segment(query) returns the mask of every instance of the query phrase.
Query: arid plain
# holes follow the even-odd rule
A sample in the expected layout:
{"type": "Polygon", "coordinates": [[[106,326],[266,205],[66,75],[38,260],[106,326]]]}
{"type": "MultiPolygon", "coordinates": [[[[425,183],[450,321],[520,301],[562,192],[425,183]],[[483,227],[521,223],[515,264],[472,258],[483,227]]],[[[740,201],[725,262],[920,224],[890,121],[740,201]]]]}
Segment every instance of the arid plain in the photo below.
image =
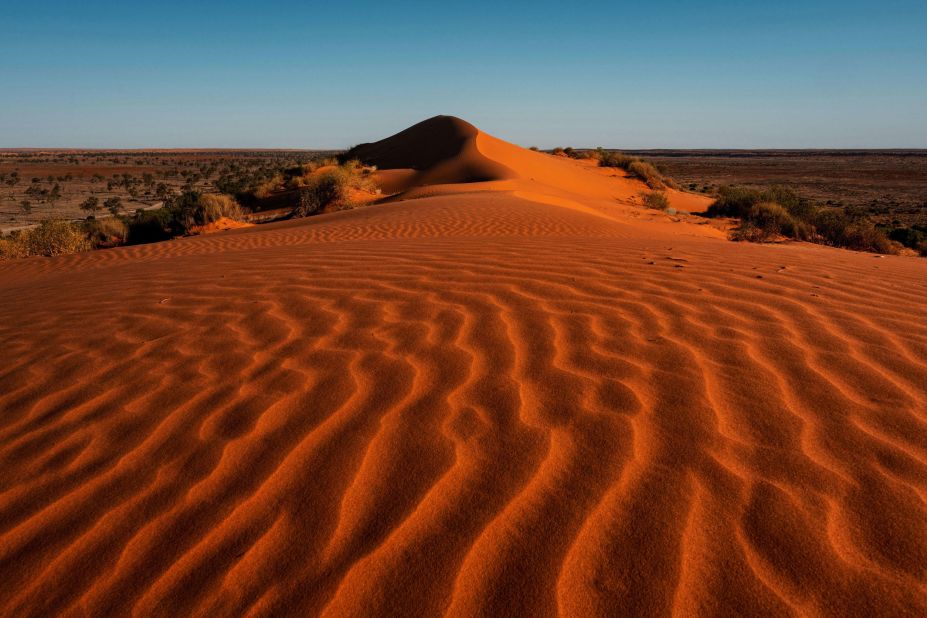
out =
{"type": "MultiPolygon", "coordinates": [[[[358,150],[392,198],[362,208],[210,235],[71,255],[0,262],[0,410],[0,616],[441,615],[467,616],[764,615],[924,616],[927,605],[927,261],[915,257],[878,256],[804,243],[736,244],[704,219],[642,208],[643,183],[618,170],[522,149],[450,117],[438,117],[358,150]]],[[[704,211],[711,198],[668,189],[668,200],[677,213],[704,211]]]]}

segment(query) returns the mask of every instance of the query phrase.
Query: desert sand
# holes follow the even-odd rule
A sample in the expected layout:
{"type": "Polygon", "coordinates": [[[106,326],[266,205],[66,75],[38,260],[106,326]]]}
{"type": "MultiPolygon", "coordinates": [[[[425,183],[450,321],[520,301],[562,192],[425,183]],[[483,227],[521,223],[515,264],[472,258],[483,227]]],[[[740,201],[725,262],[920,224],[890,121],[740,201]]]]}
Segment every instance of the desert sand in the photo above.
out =
{"type": "MultiPolygon", "coordinates": [[[[518,148],[451,117],[436,117],[379,143],[361,146],[357,153],[380,167],[381,182],[395,197],[355,210],[161,243],[0,264],[0,616],[454,615],[459,616],[927,615],[927,260],[881,257],[801,243],[754,245],[735,243],[697,217],[671,216],[641,207],[643,184],[619,171],[518,148]]],[[[671,190],[670,201],[678,210],[699,211],[708,199],[671,190]]]]}

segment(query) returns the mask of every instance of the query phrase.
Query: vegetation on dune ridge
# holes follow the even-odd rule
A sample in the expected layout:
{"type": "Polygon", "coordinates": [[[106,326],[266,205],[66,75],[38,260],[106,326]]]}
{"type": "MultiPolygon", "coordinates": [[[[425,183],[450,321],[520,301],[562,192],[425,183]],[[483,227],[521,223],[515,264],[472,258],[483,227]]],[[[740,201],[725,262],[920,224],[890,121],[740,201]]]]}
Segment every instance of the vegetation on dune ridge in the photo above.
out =
{"type": "Polygon", "coordinates": [[[644,181],[651,189],[661,190],[667,187],[676,188],[676,184],[668,178],[655,166],[637,157],[626,155],[620,152],[612,152],[599,147],[594,153],[601,167],[611,167],[623,169],[632,176],[644,181]]]}
{"type": "Polygon", "coordinates": [[[784,237],[832,246],[879,253],[897,253],[896,249],[886,234],[861,215],[832,208],[820,207],[801,197],[787,188],[775,187],[761,190],[726,185],[719,190],[717,199],[705,213],[710,217],[731,217],[740,219],[740,225],[733,235],[734,239],[762,242],[784,237]]]}

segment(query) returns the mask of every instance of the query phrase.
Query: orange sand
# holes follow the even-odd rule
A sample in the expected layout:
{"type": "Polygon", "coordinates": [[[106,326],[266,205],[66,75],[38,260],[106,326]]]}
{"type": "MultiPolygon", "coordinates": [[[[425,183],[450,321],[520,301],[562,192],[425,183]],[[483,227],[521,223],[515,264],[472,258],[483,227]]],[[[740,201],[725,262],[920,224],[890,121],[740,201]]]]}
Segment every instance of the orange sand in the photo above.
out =
{"type": "MultiPolygon", "coordinates": [[[[402,194],[387,204],[151,245],[0,264],[0,471],[0,616],[16,616],[543,615],[926,615],[927,608],[927,260],[855,253],[804,244],[764,246],[731,243],[695,217],[670,217],[635,205],[643,185],[618,173],[518,148],[443,116],[366,149],[402,194]]],[[[704,208],[703,198],[673,193],[672,203],[704,208]]]]}

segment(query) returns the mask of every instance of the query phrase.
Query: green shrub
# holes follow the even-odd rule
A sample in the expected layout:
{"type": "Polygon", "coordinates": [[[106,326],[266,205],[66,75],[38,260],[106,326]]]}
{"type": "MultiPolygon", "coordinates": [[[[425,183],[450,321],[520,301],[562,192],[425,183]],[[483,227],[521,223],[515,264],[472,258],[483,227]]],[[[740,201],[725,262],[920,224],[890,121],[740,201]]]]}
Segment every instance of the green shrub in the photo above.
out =
{"type": "Polygon", "coordinates": [[[649,208],[659,210],[665,210],[670,207],[669,202],[664,192],[658,191],[653,191],[653,192],[641,194],[644,205],[649,208]]]}
{"type": "Polygon", "coordinates": [[[864,251],[886,254],[891,254],[896,252],[891,242],[885,234],[869,222],[863,221],[859,222],[852,222],[843,227],[838,235],[830,236],[824,235],[830,245],[864,251]]]}
{"type": "Polygon", "coordinates": [[[86,235],[80,227],[67,221],[59,220],[45,220],[35,228],[20,231],[0,241],[0,256],[7,258],[14,258],[36,256],[52,256],[76,253],[90,249],[91,247],[86,235]]]}
{"type": "Polygon", "coordinates": [[[811,226],[804,222],[795,218],[786,208],[775,202],[761,202],[752,206],[748,213],[743,217],[740,228],[735,232],[735,238],[757,242],[763,242],[781,236],[805,240],[813,238],[813,230],[811,226]]]}
{"type": "Polygon", "coordinates": [[[172,219],[170,211],[165,208],[153,210],[138,210],[134,216],[127,221],[128,228],[127,239],[127,244],[144,244],[166,240],[172,237],[171,231],[172,219]]]}
{"type": "Polygon", "coordinates": [[[706,214],[710,217],[732,217],[741,218],[747,215],[753,206],[763,202],[780,204],[793,216],[803,219],[810,219],[814,214],[816,209],[809,201],[805,200],[789,189],[782,187],[771,187],[761,190],[728,185],[721,187],[718,191],[718,198],[708,209],[706,214]]]}
{"type": "Polygon", "coordinates": [[[853,215],[837,209],[826,208],[818,211],[813,218],[815,230],[824,243],[829,245],[879,253],[894,253],[891,242],[884,232],[876,228],[873,224],[862,217],[853,215]]]}
{"type": "Polygon", "coordinates": [[[894,241],[898,242],[904,246],[909,248],[918,249],[922,244],[927,243],[927,230],[923,229],[919,226],[905,227],[892,229],[889,233],[889,238],[894,241]]]}
{"type": "Polygon", "coordinates": [[[708,208],[706,215],[710,217],[722,216],[740,218],[741,226],[734,234],[734,238],[761,242],[779,235],[834,246],[881,253],[893,253],[894,249],[887,236],[861,215],[831,208],[820,208],[785,187],[773,187],[760,190],[733,186],[724,186],[719,189],[717,200],[708,208]]]}

